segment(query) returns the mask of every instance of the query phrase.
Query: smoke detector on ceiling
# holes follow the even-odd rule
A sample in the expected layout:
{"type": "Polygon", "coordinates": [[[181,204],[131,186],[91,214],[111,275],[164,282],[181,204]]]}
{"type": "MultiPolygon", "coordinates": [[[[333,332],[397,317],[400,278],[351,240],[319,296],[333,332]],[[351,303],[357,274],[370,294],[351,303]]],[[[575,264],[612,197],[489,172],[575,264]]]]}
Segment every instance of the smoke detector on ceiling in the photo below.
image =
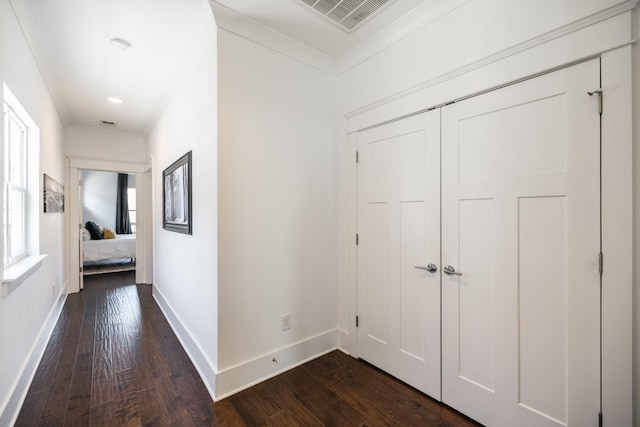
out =
{"type": "Polygon", "coordinates": [[[376,14],[381,11],[383,6],[387,6],[397,0],[299,0],[327,19],[334,24],[337,24],[340,28],[349,32],[353,31],[376,14]]]}
{"type": "Polygon", "coordinates": [[[124,51],[130,48],[132,44],[128,41],[124,39],[117,37],[113,37],[108,40],[113,48],[119,51],[124,51]]]}

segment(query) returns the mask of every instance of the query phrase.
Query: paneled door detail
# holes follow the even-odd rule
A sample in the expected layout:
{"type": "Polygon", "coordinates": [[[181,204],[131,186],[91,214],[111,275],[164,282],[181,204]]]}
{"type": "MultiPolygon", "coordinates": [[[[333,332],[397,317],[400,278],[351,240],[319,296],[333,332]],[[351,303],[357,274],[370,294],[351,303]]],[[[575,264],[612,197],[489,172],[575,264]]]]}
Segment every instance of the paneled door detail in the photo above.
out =
{"type": "Polygon", "coordinates": [[[358,356],[435,398],[440,398],[440,118],[440,111],[436,110],[361,132],[357,136],[358,158],[358,233],[359,237],[357,281],[359,326],[358,331],[358,356]]]}
{"type": "MultiPolygon", "coordinates": [[[[482,423],[491,426],[598,426],[600,384],[599,379],[600,276],[599,272],[600,232],[600,151],[598,98],[586,94],[599,88],[599,61],[594,60],[447,106],[442,109],[442,265],[449,265],[454,274],[442,274],[442,401],[482,423]]],[[[388,207],[380,202],[371,208],[371,227],[387,227],[388,207]]],[[[373,244],[376,280],[385,277],[384,246],[379,242],[373,244]]],[[[376,324],[375,333],[386,332],[376,324]]]]}

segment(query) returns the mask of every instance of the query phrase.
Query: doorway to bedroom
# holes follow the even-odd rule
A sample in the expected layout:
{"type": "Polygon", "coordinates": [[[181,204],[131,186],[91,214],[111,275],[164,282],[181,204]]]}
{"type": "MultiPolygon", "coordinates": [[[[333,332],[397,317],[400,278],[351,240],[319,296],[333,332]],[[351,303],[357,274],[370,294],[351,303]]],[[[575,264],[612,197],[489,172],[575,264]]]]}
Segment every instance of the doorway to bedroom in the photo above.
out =
{"type": "Polygon", "coordinates": [[[119,271],[135,270],[136,284],[151,284],[153,276],[153,255],[152,238],[153,226],[152,203],[152,158],[146,163],[137,163],[75,158],[67,158],[68,203],[67,226],[69,231],[67,245],[69,275],[67,289],[68,293],[75,293],[84,288],[84,276],[119,271]],[[104,238],[116,236],[112,239],[104,238]]]}
{"type": "Polygon", "coordinates": [[[80,170],[80,192],[79,196],[81,208],[80,212],[82,225],[80,247],[82,273],[83,277],[99,274],[128,271],[136,271],[136,229],[137,225],[136,190],[135,174],[96,170],[80,170]]]}

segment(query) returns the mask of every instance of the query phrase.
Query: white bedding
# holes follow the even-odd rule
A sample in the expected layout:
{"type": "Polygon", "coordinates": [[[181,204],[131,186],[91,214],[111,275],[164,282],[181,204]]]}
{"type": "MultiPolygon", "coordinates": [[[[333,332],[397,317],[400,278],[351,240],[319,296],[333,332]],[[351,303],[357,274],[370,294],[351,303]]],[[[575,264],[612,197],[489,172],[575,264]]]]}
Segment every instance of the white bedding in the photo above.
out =
{"type": "Polygon", "coordinates": [[[136,234],[123,234],[117,235],[115,239],[87,240],[83,242],[83,262],[92,261],[99,261],[111,259],[132,258],[136,257],[136,234]]]}

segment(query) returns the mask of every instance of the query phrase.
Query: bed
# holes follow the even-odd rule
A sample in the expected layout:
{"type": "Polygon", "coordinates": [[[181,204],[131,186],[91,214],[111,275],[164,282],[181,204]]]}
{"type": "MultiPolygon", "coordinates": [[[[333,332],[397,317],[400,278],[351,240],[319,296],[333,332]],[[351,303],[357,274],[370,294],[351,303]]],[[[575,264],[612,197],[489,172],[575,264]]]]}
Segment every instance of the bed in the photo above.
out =
{"type": "Polygon", "coordinates": [[[136,258],[136,234],[119,234],[113,239],[87,240],[83,242],[83,263],[90,262],[94,262],[127,258],[132,259],[136,258]]]}

